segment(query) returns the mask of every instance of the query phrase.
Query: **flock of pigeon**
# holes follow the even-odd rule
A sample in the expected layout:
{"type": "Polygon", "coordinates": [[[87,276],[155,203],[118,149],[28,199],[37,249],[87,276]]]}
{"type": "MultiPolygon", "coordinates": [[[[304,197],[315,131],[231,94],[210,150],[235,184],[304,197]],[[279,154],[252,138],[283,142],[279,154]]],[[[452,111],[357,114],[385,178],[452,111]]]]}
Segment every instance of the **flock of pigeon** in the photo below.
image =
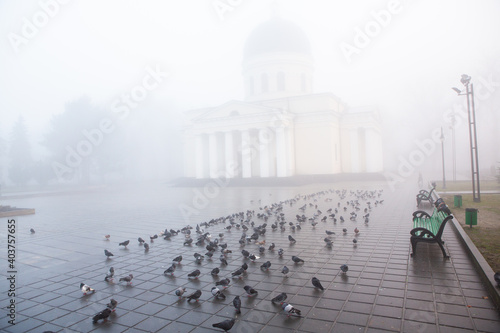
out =
{"type": "MultiPolygon", "coordinates": [[[[294,198],[258,208],[259,211],[249,210],[218,218],[196,225],[194,233],[190,225],[179,230],[167,229],[150,237],[150,244],[160,237],[169,240],[178,235],[184,235],[183,246],[196,246],[197,251],[193,253],[195,263],[200,264],[207,258],[214,267],[209,274],[217,278],[221,274],[227,274],[227,277],[218,280],[210,290],[211,295],[216,299],[222,301],[226,300],[225,290],[231,286],[232,279],[242,279],[247,273],[249,260],[253,265],[266,252],[274,252],[277,247],[278,257],[283,258],[285,250],[273,243],[266,249],[265,235],[269,227],[272,232],[284,232],[289,231],[286,243],[291,246],[297,241],[290,233],[295,233],[308,226],[313,229],[321,222],[334,228],[337,222],[345,222],[343,215],[349,215],[348,219],[352,221],[362,218],[364,223],[368,225],[372,208],[383,203],[381,190],[360,190],[356,191],[338,190],[327,190],[308,195],[298,195],[294,198]],[[239,249],[228,249],[228,243],[221,243],[231,230],[238,230],[242,232],[239,241],[239,249]],[[238,269],[230,272],[224,271],[228,264],[228,256],[232,256],[233,251],[241,252],[243,263],[238,269]],[[284,208],[300,205],[297,209],[298,213],[293,220],[285,217],[284,208]],[[206,230],[219,224],[224,225],[224,231],[214,237],[206,230]],[[331,207],[324,214],[317,206],[320,201],[331,207]],[[336,194],[339,200],[335,206],[331,197],[336,194]],[[198,253],[204,248],[208,251],[204,254],[198,253]],[[346,204],[341,209],[341,201],[346,204]],[[306,209],[311,216],[306,217],[306,209]],[[255,249],[255,254],[247,249],[255,249]],[[364,209],[361,213],[362,206],[362,202],[364,209]],[[217,260],[220,264],[216,265],[217,260]]],[[[271,302],[280,306],[287,316],[301,316],[301,311],[287,301],[287,293],[282,293],[272,298],[271,302]]],[[[213,327],[228,331],[232,328],[241,312],[241,296],[235,296],[231,303],[235,309],[235,317],[212,325],[213,327]]],[[[111,299],[109,304],[92,318],[93,324],[101,320],[106,321],[119,304],[115,299],[111,299]]],[[[187,295],[185,287],[178,287],[174,293],[180,299],[197,302],[204,291],[198,289],[187,295]]],[[[166,276],[174,276],[177,267],[182,265],[183,257],[179,255],[172,260],[171,265],[162,273],[166,276]]],[[[327,229],[324,241],[326,247],[332,248],[335,232],[327,229]]],[[[109,283],[114,283],[114,267],[110,267],[103,280],[109,283]]],[[[243,289],[248,297],[258,296],[258,291],[246,284],[243,289]]],[[[321,291],[325,289],[318,277],[313,277],[311,281],[313,287],[321,291]]],[[[131,285],[134,277],[132,273],[121,277],[119,281],[131,285]]],[[[82,282],[80,288],[83,294],[94,293],[94,289],[82,282]]],[[[198,279],[202,272],[197,269],[187,275],[188,279],[198,279]]],[[[260,264],[260,270],[268,271],[272,264],[270,259],[260,264]]],[[[294,265],[303,265],[305,261],[296,255],[291,255],[294,265]]],[[[139,236],[137,242],[148,252],[150,248],[149,244],[139,236]]],[[[283,276],[288,277],[290,268],[285,265],[280,269],[283,276]]],[[[357,246],[358,228],[354,228],[353,246],[357,246]]],[[[340,265],[341,274],[348,274],[348,264],[340,265]]],[[[105,248],[104,253],[108,260],[112,260],[113,253],[105,248]]],[[[118,245],[126,247],[130,244],[130,240],[125,240],[118,245]]],[[[347,228],[342,228],[342,234],[347,235],[347,228]]],[[[105,235],[106,240],[110,241],[110,235],[105,235]]]]}

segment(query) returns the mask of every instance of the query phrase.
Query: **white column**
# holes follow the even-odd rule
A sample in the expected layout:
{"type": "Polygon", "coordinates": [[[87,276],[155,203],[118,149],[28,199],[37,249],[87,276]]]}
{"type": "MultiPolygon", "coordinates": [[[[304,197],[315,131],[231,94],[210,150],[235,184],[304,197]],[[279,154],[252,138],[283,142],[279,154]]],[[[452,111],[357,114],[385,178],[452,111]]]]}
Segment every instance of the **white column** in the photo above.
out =
{"type": "Polygon", "coordinates": [[[354,129],[350,129],[349,134],[351,162],[351,168],[350,172],[359,172],[359,147],[358,136],[358,132],[356,128],[352,128],[354,129]]]}
{"type": "Polygon", "coordinates": [[[277,162],[276,160],[277,170],[277,177],[287,177],[287,153],[286,148],[285,131],[284,127],[276,127],[276,154],[277,162]]]}
{"type": "Polygon", "coordinates": [[[270,175],[269,149],[269,145],[271,134],[269,128],[264,128],[259,130],[259,146],[260,168],[260,177],[269,177],[270,175]]]}
{"type": "Polygon", "coordinates": [[[216,133],[213,133],[209,134],[209,177],[212,178],[217,178],[218,174],[218,165],[217,160],[218,162],[217,151],[217,140],[216,133]]]}
{"type": "Polygon", "coordinates": [[[225,172],[225,177],[228,178],[233,178],[235,175],[237,164],[235,158],[234,152],[233,133],[231,132],[225,132],[225,166],[224,164],[225,172]]]}
{"type": "Polygon", "coordinates": [[[250,134],[248,130],[245,130],[241,132],[242,143],[241,141],[241,144],[242,164],[241,168],[242,172],[242,177],[245,178],[250,178],[251,176],[251,164],[252,160],[251,155],[251,149],[250,134]]]}
{"type": "Polygon", "coordinates": [[[195,169],[195,178],[200,179],[204,178],[205,174],[204,170],[206,166],[204,159],[203,140],[202,136],[203,135],[199,134],[195,136],[195,169]]]}

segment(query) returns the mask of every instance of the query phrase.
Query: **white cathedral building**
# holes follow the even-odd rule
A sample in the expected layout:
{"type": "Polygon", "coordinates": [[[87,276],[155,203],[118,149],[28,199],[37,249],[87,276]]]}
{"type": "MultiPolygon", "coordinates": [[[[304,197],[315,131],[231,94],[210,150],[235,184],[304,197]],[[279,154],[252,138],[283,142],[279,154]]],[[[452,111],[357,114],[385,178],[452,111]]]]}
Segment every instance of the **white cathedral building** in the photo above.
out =
{"type": "Polygon", "coordinates": [[[219,106],[186,111],[188,121],[184,129],[184,168],[186,178],[217,178],[288,177],[298,175],[319,175],[345,173],[370,173],[381,172],[383,167],[381,128],[378,112],[364,108],[349,109],[332,93],[313,93],[314,67],[309,40],[305,34],[296,24],[278,17],[273,17],[253,30],[245,43],[242,68],[245,87],[245,101],[231,100],[219,106]]]}

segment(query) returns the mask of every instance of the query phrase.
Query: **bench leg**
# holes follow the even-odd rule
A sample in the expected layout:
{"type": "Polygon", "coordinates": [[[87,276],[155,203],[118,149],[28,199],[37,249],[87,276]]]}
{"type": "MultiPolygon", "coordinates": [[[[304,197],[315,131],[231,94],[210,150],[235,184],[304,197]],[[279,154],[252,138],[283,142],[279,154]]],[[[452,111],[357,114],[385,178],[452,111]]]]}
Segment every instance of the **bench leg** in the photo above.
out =
{"type": "Polygon", "coordinates": [[[410,240],[411,240],[412,251],[411,256],[414,257],[412,256],[416,255],[416,251],[417,239],[416,239],[412,237],[410,240]]]}
{"type": "Polygon", "coordinates": [[[440,241],[438,241],[438,245],[439,245],[443,254],[444,258],[446,258],[446,259],[450,258],[449,255],[447,255],[443,245],[444,242],[440,241]]]}

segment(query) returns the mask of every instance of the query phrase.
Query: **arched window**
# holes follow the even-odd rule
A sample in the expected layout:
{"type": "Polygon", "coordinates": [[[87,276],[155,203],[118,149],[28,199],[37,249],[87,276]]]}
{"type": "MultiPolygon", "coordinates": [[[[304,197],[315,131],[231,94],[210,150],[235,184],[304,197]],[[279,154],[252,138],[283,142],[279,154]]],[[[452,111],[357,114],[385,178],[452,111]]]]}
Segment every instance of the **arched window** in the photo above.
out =
{"type": "Polygon", "coordinates": [[[306,76],[303,72],[301,75],[301,90],[302,92],[306,92],[307,85],[306,80],[306,76]]]}
{"type": "Polygon", "coordinates": [[[277,90],[280,91],[284,91],[285,89],[285,74],[282,72],[278,72],[277,75],[277,90]]]}
{"type": "Polygon", "coordinates": [[[264,72],[261,76],[261,80],[262,92],[265,93],[269,91],[268,75],[265,73],[264,72]]]}

